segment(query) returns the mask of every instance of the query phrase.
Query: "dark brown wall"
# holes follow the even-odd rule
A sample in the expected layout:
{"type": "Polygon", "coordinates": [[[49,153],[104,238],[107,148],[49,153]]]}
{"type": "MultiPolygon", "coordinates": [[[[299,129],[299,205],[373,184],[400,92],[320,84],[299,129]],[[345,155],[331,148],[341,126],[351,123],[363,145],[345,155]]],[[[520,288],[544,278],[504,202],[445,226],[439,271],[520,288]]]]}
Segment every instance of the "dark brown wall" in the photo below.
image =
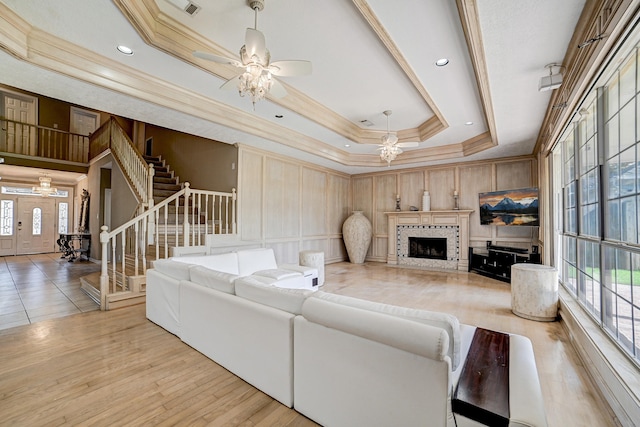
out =
{"type": "Polygon", "coordinates": [[[233,188],[237,188],[237,176],[238,150],[236,146],[151,125],[146,125],[145,138],[153,138],[152,155],[161,156],[170,166],[180,178],[181,183],[188,181],[192,188],[215,191],[230,192],[233,188]]]}

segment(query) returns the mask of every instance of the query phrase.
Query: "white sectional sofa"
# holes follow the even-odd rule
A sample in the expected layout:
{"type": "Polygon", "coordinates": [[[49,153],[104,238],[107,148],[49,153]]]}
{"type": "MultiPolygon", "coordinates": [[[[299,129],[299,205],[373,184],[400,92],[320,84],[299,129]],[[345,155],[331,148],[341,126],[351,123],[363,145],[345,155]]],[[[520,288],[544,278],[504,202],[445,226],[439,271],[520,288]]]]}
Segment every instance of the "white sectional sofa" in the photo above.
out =
{"type": "MultiPolygon", "coordinates": [[[[461,324],[452,315],[380,304],[309,289],[301,278],[300,289],[278,287],[279,283],[291,287],[292,283],[274,273],[270,276],[257,274],[263,266],[249,275],[241,275],[250,270],[209,270],[205,259],[192,264],[186,259],[158,262],[147,274],[147,318],[180,337],[186,343],[277,400],[325,426],[387,426],[391,425],[432,426],[480,426],[478,422],[452,412],[451,400],[469,350],[476,327],[461,324]]],[[[546,426],[546,419],[532,346],[527,338],[511,334],[509,384],[509,426],[546,426]]],[[[227,265],[232,265],[233,255],[225,254],[227,265]]]]}

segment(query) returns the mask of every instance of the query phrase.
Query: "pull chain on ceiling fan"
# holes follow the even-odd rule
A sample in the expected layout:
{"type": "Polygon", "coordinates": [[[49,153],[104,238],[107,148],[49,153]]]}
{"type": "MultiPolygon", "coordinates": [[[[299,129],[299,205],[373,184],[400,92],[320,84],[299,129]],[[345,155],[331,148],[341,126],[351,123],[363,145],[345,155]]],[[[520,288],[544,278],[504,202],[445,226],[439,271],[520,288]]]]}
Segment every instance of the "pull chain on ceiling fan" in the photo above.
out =
{"type": "Polygon", "coordinates": [[[250,96],[255,110],[255,102],[264,99],[267,94],[280,98],[287,94],[286,90],[274,76],[283,77],[309,75],[312,70],[311,62],[302,60],[288,60],[271,62],[270,51],[266,48],[265,35],[257,29],[258,12],[264,9],[264,0],[249,0],[248,4],[254,12],[254,28],[246,28],[245,43],[240,49],[240,60],[223,57],[206,52],[194,51],[193,56],[218,63],[231,65],[245,69],[242,73],[230,79],[219,87],[223,89],[230,89],[237,88],[240,96],[250,96]]]}

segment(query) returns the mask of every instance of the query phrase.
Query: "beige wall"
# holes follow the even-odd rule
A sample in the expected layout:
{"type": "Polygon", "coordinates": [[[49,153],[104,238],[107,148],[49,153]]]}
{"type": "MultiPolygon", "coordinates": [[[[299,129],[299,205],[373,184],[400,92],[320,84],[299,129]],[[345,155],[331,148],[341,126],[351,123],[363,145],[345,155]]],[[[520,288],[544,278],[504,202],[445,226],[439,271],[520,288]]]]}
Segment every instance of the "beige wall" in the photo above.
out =
{"type": "Polygon", "coordinates": [[[240,145],[239,150],[238,204],[239,220],[239,231],[242,240],[255,241],[274,249],[278,263],[297,263],[299,250],[319,250],[325,252],[325,262],[334,262],[346,259],[346,252],[342,241],[341,230],[342,224],[349,214],[349,176],[341,173],[240,145]]]}

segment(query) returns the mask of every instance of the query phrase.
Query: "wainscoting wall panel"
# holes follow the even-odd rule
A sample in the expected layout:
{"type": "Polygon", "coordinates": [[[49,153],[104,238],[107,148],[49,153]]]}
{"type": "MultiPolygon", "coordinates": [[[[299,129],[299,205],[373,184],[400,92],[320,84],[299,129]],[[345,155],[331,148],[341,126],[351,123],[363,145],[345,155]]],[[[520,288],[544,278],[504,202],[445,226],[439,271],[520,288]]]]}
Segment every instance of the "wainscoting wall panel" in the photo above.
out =
{"type": "Polygon", "coordinates": [[[239,223],[242,239],[257,241],[263,246],[273,248],[279,263],[297,263],[300,250],[318,250],[325,252],[325,263],[346,260],[346,253],[342,240],[341,230],[342,224],[350,213],[349,176],[345,174],[270,153],[238,143],[239,151],[239,223]]]}
{"type": "MultiPolygon", "coordinates": [[[[450,210],[454,208],[453,191],[459,191],[459,206],[461,210],[473,210],[467,224],[469,231],[469,242],[471,247],[484,248],[488,239],[495,244],[528,248],[538,242],[538,227],[500,227],[485,225],[480,225],[478,193],[491,191],[533,187],[537,185],[537,160],[529,155],[521,157],[489,160],[403,170],[354,175],[351,177],[352,203],[353,209],[362,210],[372,222],[374,234],[369,252],[367,256],[367,261],[383,261],[387,251],[389,237],[395,240],[396,236],[389,236],[388,217],[385,212],[395,212],[395,195],[401,195],[401,210],[406,213],[412,205],[421,210],[421,197],[425,189],[431,193],[431,211],[450,210]],[[375,207],[375,215],[370,215],[372,206],[375,207]]],[[[464,254],[465,261],[468,254],[464,254]]]]}
{"type": "Polygon", "coordinates": [[[322,171],[302,168],[302,173],[302,207],[302,236],[307,237],[327,234],[326,224],[327,220],[326,210],[331,206],[327,202],[328,195],[327,190],[327,173],[322,171]]]}
{"type": "Polygon", "coordinates": [[[262,237],[262,216],[263,208],[262,204],[263,194],[263,156],[256,153],[239,150],[238,185],[238,191],[239,197],[237,206],[239,215],[238,220],[239,232],[242,240],[260,240],[262,237]]]}

